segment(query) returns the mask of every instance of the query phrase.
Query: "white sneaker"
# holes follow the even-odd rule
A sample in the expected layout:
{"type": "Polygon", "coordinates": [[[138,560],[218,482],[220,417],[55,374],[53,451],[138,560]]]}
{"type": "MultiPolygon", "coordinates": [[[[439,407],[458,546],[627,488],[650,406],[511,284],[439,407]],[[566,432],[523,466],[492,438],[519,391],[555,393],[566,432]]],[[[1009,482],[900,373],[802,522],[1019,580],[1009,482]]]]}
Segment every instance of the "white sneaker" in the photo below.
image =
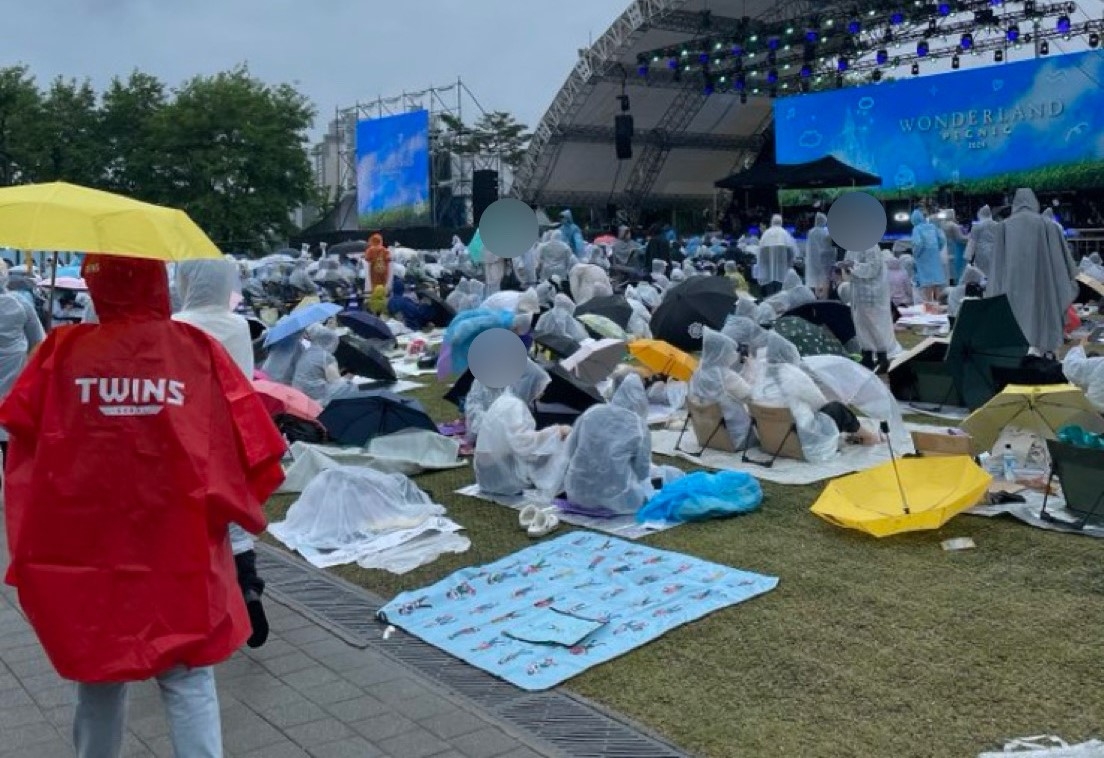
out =
{"type": "Polygon", "coordinates": [[[522,509],[519,516],[519,523],[521,528],[526,530],[530,528],[537,518],[542,512],[541,508],[534,504],[529,504],[522,509]]]}
{"type": "Polygon", "coordinates": [[[554,513],[549,511],[538,511],[536,518],[528,527],[528,535],[532,538],[538,538],[546,536],[554,531],[559,527],[560,523],[558,516],[554,513]]]}

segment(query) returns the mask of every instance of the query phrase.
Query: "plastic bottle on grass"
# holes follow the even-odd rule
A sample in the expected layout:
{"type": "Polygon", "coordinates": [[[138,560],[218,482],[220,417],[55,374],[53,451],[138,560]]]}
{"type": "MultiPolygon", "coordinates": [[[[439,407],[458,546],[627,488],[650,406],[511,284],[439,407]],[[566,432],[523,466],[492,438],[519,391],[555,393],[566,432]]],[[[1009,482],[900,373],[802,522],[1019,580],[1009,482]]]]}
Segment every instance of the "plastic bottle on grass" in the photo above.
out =
{"type": "Polygon", "coordinates": [[[1006,444],[1002,459],[1003,478],[1007,482],[1016,482],[1016,458],[1012,448],[1011,444],[1006,444]]]}

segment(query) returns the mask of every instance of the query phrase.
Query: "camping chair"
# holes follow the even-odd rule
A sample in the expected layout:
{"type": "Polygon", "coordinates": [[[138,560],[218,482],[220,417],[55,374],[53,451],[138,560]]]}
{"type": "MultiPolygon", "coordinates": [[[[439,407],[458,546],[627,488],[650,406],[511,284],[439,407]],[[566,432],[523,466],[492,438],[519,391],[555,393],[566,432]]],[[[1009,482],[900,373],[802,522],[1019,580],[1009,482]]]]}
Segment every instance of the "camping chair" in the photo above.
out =
{"type": "Polygon", "coordinates": [[[694,457],[700,458],[704,453],[706,449],[715,449],[723,452],[734,453],[738,451],[733,444],[719,404],[701,405],[689,400],[687,404],[689,411],[675,447],[676,451],[685,452],[694,457]],[[699,442],[700,450],[696,452],[690,452],[681,449],[682,440],[687,429],[692,423],[695,435],[699,442]]]}
{"type": "Polygon", "coordinates": [[[1091,522],[1095,524],[1104,522],[1104,451],[1073,446],[1054,440],[1046,440],[1051,462],[1051,469],[1040,518],[1048,522],[1061,524],[1081,531],[1091,522]],[[1059,478],[1069,511],[1081,516],[1080,520],[1072,523],[1058,518],[1047,512],[1050,487],[1055,477],[1059,478]]]}
{"type": "Polygon", "coordinates": [[[769,407],[749,404],[748,409],[752,421],[745,444],[742,461],[771,469],[779,457],[804,460],[804,455],[797,433],[796,423],[789,409],[769,407]],[[758,435],[761,449],[771,455],[770,461],[762,461],[751,458],[749,452],[753,433],[758,435]]]}

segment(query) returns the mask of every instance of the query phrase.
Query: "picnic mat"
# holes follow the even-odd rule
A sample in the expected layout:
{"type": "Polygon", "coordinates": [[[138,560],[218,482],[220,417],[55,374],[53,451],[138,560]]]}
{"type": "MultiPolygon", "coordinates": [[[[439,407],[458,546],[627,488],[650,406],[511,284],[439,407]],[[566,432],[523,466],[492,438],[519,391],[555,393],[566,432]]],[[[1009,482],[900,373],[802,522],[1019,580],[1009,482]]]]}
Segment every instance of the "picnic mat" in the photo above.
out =
{"type": "MultiPolygon", "coordinates": [[[[679,524],[664,522],[648,522],[642,525],[636,521],[635,516],[622,516],[610,518],[602,518],[567,512],[557,508],[556,513],[561,522],[606,533],[617,537],[632,540],[677,526],[679,524]]],[[[527,505],[552,506],[550,499],[535,490],[531,490],[522,495],[514,497],[484,494],[476,483],[455,491],[457,494],[505,506],[520,511],[527,505]]]]}
{"type": "Polygon", "coordinates": [[[1010,503],[978,506],[965,512],[970,515],[990,517],[1006,515],[1037,528],[1064,533],[1081,535],[1099,538],[1104,538],[1104,525],[1087,524],[1082,531],[1061,522],[1079,524],[1080,516],[1067,510],[1065,502],[1061,495],[1051,495],[1047,502],[1047,512],[1059,521],[1051,522],[1040,518],[1044,497],[1043,493],[1030,490],[1024,490],[1018,493],[1024,497],[1026,503],[1010,503]]]}
{"type": "MultiPolygon", "coordinates": [[[[743,471],[759,479],[786,485],[807,485],[868,469],[889,461],[890,457],[886,444],[869,447],[846,445],[832,461],[820,464],[779,457],[771,468],[742,461],[743,453],[730,453],[708,449],[699,457],[692,454],[700,449],[691,426],[686,431],[678,452],[676,448],[681,431],[672,430],[652,430],[652,453],[679,458],[713,470],[743,471]]],[[[942,427],[905,424],[909,431],[941,431],[942,427]]],[[[770,455],[755,447],[750,456],[757,461],[770,461],[770,455]]],[[[898,455],[914,452],[907,450],[895,449],[898,455]]]]}
{"type": "Polygon", "coordinates": [[[954,406],[944,406],[937,408],[929,404],[909,402],[901,403],[902,412],[907,415],[911,414],[920,415],[936,418],[960,421],[964,421],[971,413],[968,409],[954,406]]]}
{"type": "Polygon", "coordinates": [[[550,689],[593,666],[618,657],[678,627],[720,609],[769,592],[777,586],[779,579],[752,573],[592,533],[572,533],[519,551],[489,565],[461,570],[428,588],[400,594],[378,612],[380,621],[394,625],[460,659],[529,692],[550,689]]]}

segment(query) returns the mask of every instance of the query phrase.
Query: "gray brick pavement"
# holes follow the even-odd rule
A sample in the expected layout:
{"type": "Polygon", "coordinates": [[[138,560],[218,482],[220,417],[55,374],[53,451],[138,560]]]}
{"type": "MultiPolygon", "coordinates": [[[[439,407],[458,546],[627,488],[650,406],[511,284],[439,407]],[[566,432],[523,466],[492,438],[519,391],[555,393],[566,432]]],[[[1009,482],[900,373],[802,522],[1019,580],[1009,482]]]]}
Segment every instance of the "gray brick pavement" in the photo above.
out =
{"type": "MultiPolygon", "coordinates": [[[[297,612],[271,601],[267,603],[273,631],[268,644],[259,650],[244,650],[217,669],[226,756],[239,758],[387,758],[538,758],[556,754],[537,751],[507,726],[377,652],[354,648],[297,612]]],[[[10,587],[0,587],[0,758],[72,758],[71,729],[73,687],[54,673],[20,611],[10,587]]],[[[125,755],[129,758],[172,756],[156,684],[146,682],[132,685],[125,755]]],[[[0,525],[0,572],[7,565],[6,538],[0,525]]]]}

